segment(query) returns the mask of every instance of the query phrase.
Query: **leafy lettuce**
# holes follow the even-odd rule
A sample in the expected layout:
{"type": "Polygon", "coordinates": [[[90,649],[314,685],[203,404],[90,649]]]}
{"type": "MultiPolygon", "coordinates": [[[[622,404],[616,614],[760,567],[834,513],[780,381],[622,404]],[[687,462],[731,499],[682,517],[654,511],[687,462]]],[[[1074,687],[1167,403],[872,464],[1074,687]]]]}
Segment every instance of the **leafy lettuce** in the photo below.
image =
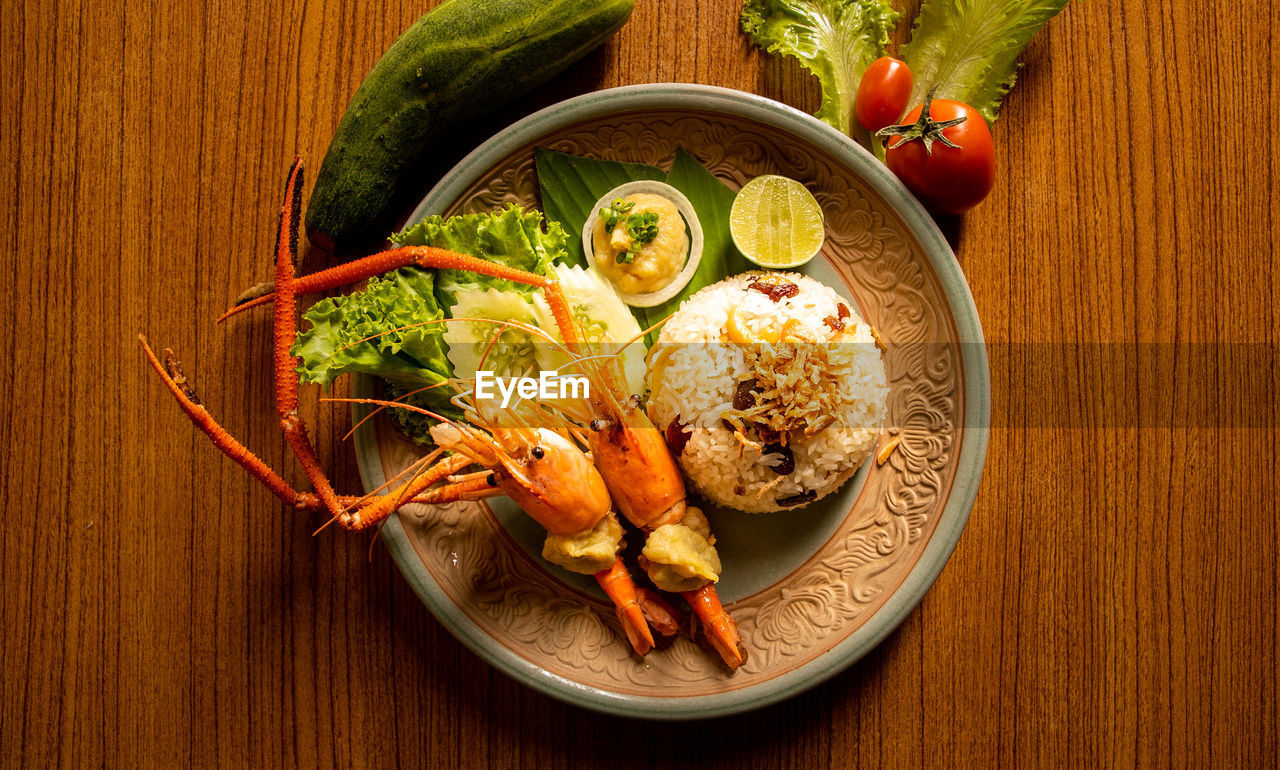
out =
{"type": "MultiPolygon", "coordinates": [[[[445,382],[453,375],[444,340],[445,323],[438,323],[464,292],[494,288],[531,294],[531,287],[464,271],[452,270],[423,270],[407,266],[370,280],[365,290],[319,301],[303,315],[310,326],[298,334],[292,353],[302,358],[298,373],[301,381],[329,386],[339,375],[361,373],[376,376],[390,383],[395,394],[445,382]]],[[[553,222],[544,231],[542,214],[512,205],[498,212],[450,217],[433,216],[391,237],[396,243],[444,248],[535,273],[545,273],[554,262],[566,259],[564,230],[553,222]]],[[[460,414],[448,401],[456,392],[446,384],[412,398],[413,402],[456,418],[460,414]]]]}
{"type": "MultiPolygon", "coordinates": [[[[544,274],[551,264],[569,259],[566,246],[567,238],[564,228],[557,222],[548,222],[545,231],[543,213],[536,211],[526,211],[513,203],[498,212],[460,215],[447,218],[432,216],[391,236],[392,242],[401,245],[417,245],[441,248],[473,256],[530,272],[544,274]]],[[[528,294],[534,290],[529,286],[465,271],[446,269],[436,271],[435,296],[441,307],[447,310],[456,304],[456,297],[462,292],[487,289],[512,290],[528,294]]]]}
{"type": "MultiPolygon", "coordinates": [[[[302,316],[311,326],[298,334],[292,353],[303,360],[297,372],[301,381],[329,386],[340,375],[357,373],[370,374],[396,384],[407,390],[445,382],[451,373],[441,338],[442,324],[434,322],[444,317],[434,297],[432,273],[411,268],[402,268],[370,280],[364,291],[319,301],[302,316]]],[[[455,412],[447,401],[454,392],[447,385],[424,393],[426,402],[437,408],[455,412]]]]}
{"type": "MultiPolygon", "coordinates": [[[[1037,31],[1067,5],[1068,0],[924,0],[909,43],[901,49],[901,56],[911,67],[914,83],[909,106],[921,104],[929,91],[936,87],[935,97],[959,100],[976,108],[990,123],[995,121],[1001,101],[1016,80],[1017,58],[1037,31]]],[[[816,116],[867,145],[870,141],[852,114],[858,84],[868,65],[883,54],[899,15],[885,0],[744,0],[741,21],[743,29],[767,52],[793,56],[820,80],[823,100],[816,116]]]]}
{"type": "MultiPolygon", "coordinates": [[[[439,388],[434,390],[416,393],[393,382],[385,381],[384,398],[402,403],[427,409],[454,419],[462,419],[462,413],[450,404],[441,404],[437,392],[449,388],[439,388]]],[[[429,430],[438,421],[420,412],[411,409],[397,408],[387,410],[405,435],[417,444],[426,446],[434,443],[429,430]]]]}
{"type": "Polygon", "coordinates": [[[1016,59],[1037,31],[1066,5],[1068,0],[924,0],[909,43],[902,50],[902,57],[912,69],[914,82],[910,105],[920,104],[929,90],[936,87],[935,97],[958,100],[973,106],[990,122],[995,121],[1002,99],[1014,82],[1018,65],[1016,59]]]}
{"type": "Polygon", "coordinates": [[[867,67],[883,54],[899,15],[886,0],[745,0],[741,16],[742,28],[767,52],[793,56],[819,79],[822,93],[821,104],[816,116],[843,132],[868,143],[869,139],[854,117],[854,100],[859,83],[867,67]]]}

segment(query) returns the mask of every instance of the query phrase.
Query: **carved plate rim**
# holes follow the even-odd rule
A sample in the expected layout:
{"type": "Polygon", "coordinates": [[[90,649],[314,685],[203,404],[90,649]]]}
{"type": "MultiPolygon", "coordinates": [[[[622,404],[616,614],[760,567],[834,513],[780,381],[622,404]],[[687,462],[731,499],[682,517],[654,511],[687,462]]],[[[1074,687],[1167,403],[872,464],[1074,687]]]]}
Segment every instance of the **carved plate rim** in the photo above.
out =
{"type": "MultiPolygon", "coordinates": [[[[941,513],[923,551],[901,581],[889,588],[887,598],[851,633],[815,659],[775,677],[740,689],[683,697],[657,697],[613,692],[572,680],[542,668],[499,643],[454,603],[427,571],[399,517],[392,517],[382,531],[383,540],[399,569],[419,597],[450,632],[483,659],[517,681],[563,701],[602,712],[655,719],[687,719],[725,715],[758,708],[798,694],[841,672],[876,646],[901,623],[936,579],[957,543],[977,493],[986,454],[989,405],[989,373],[981,326],[969,287],[949,245],[925,210],[885,167],[847,137],[809,115],[758,95],[712,86],[689,84],[647,84],[596,91],[558,103],[509,126],[463,159],[423,199],[408,221],[448,208],[484,171],[534,139],[572,124],[621,112],[657,108],[719,113],[760,122],[802,138],[841,163],[879,195],[902,220],[928,260],[946,300],[961,353],[963,439],[941,513]]],[[[382,485],[384,477],[375,429],[360,430],[355,439],[359,469],[366,490],[382,485]]],[[[373,388],[368,379],[356,383],[359,391],[373,388]]]]}

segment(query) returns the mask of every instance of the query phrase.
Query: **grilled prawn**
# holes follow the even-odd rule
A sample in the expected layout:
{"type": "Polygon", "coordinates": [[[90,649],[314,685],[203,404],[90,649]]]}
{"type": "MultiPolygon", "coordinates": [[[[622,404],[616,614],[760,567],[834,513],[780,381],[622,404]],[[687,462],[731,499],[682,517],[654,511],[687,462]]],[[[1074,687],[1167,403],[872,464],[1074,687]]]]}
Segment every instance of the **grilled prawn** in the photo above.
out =
{"type": "MultiPolygon", "coordinates": [[[[439,504],[506,494],[555,536],[574,537],[593,532],[611,517],[611,498],[599,472],[575,444],[553,431],[531,427],[482,429],[471,425],[443,422],[436,437],[439,448],[419,460],[409,478],[394,489],[361,497],[337,495],[321,467],[298,411],[298,382],[294,372],[296,361],[290,350],[296,334],[295,299],[297,292],[319,292],[406,265],[461,269],[542,287],[571,349],[577,345],[566,303],[555,280],[456,253],[430,248],[402,248],[379,254],[294,281],[302,177],[301,160],[296,160],[290,173],[278,232],[273,327],[276,404],[284,434],[315,491],[299,492],[225,430],[203,406],[170,350],[162,363],[142,335],[138,337],[148,361],[190,419],[220,449],[283,500],[299,510],[328,512],[342,526],[355,532],[377,524],[407,503],[439,504]],[[481,471],[458,475],[474,463],[481,471]]],[[[578,566],[588,568],[611,599],[633,649],[642,657],[653,647],[653,637],[638,604],[635,586],[618,556],[622,532],[614,521],[617,536],[604,544],[613,550],[611,557],[578,566]]]]}

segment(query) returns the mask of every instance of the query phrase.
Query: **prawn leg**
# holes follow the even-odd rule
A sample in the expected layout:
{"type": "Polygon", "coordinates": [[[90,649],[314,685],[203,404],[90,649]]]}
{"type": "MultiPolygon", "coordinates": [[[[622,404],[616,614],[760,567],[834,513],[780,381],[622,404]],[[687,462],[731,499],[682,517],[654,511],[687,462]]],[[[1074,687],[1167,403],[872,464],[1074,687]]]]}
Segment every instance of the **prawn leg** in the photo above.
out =
{"type": "MultiPolygon", "coordinates": [[[[285,503],[301,511],[315,512],[328,509],[316,493],[296,491],[271,468],[223,428],[203,405],[172,352],[168,349],[162,364],[143,335],[137,336],[148,361],[189,419],[208,437],[213,445],[243,468],[285,503]]],[[[460,456],[451,456],[414,479],[414,487],[403,486],[391,494],[371,497],[337,496],[337,501],[345,507],[397,504],[447,502],[443,498],[456,494],[453,499],[461,499],[461,494],[472,490],[457,490],[450,486],[422,492],[427,486],[471,463],[460,456]]],[[[475,496],[487,496],[482,490],[475,496]]]]}
{"type": "Polygon", "coordinates": [[[427,489],[434,483],[453,474],[472,463],[470,459],[462,455],[451,455],[403,484],[393,492],[373,498],[368,505],[340,516],[339,523],[345,528],[352,531],[360,531],[379,523],[400,507],[409,502],[427,504],[442,504],[463,500],[474,500],[503,493],[493,472],[431,490],[427,489]]]}
{"type": "Polygon", "coordinates": [[[138,338],[148,362],[157,373],[189,419],[203,432],[218,449],[238,464],[287,504],[297,506],[301,496],[271,468],[224,429],[213,417],[201,402],[182,371],[179,363],[171,350],[165,350],[166,356],[163,366],[152,350],[144,336],[139,333],[138,338]]]}
{"type": "Polygon", "coordinates": [[[610,567],[593,575],[600,586],[614,603],[616,615],[632,647],[639,656],[644,657],[654,646],[654,641],[642,608],[637,598],[637,589],[620,555],[610,567]]]}
{"type": "Polygon", "coordinates": [[[291,351],[296,335],[294,272],[297,253],[298,226],[301,214],[302,162],[300,157],[294,159],[289,175],[277,236],[275,281],[277,290],[273,321],[273,354],[276,407],[286,439],[321,501],[332,515],[341,519],[345,512],[320,464],[319,458],[307,434],[306,427],[298,412],[298,381],[294,370],[297,362],[291,351]]]}
{"type": "MultiPolygon", "coordinates": [[[[159,363],[144,339],[140,339],[151,363],[192,420],[218,446],[287,503],[310,506],[314,498],[347,528],[362,529],[385,518],[400,504],[416,497],[439,478],[430,473],[417,477],[392,494],[372,498],[360,511],[348,512],[325,474],[298,410],[298,382],[294,371],[297,362],[291,351],[296,335],[296,297],[300,289],[294,275],[297,250],[303,180],[301,158],[297,158],[290,169],[277,233],[274,293],[242,308],[273,301],[273,354],[276,407],[286,439],[315,490],[314,496],[300,494],[219,426],[197,401],[193,402],[159,363]]],[[[563,319],[566,341],[576,346],[568,306],[556,280],[446,250],[422,247],[402,247],[315,274],[301,287],[303,291],[319,291],[408,265],[430,268],[455,268],[532,285],[544,290],[558,322],[563,319]]],[[[474,484],[456,494],[488,496],[486,489],[474,484]]]]}
{"type": "MultiPolygon", "coordinates": [[[[275,303],[277,307],[297,294],[318,293],[344,286],[403,267],[411,266],[426,269],[458,269],[528,285],[544,290],[558,327],[569,349],[578,352],[578,341],[570,310],[556,278],[544,276],[464,254],[432,247],[418,246],[401,246],[293,280],[290,270],[290,286],[286,288],[281,281],[278,269],[275,291],[231,308],[218,321],[266,303],[275,303]],[[285,297],[286,290],[291,296],[285,297]]],[[[296,229],[292,237],[293,249],[296,254],[296,229]]]]}

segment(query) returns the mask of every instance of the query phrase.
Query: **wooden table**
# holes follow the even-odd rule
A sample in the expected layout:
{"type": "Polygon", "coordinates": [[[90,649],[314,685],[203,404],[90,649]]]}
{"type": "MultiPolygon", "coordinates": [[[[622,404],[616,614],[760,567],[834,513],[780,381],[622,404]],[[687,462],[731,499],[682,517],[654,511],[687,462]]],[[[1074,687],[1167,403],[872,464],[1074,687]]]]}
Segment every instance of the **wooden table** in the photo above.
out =
{"type": "MultiPolygon", "coordinates": [[[[0,321],[2,558],[0,582],[0,764],[379,764],[746,767],[1066,765],[1256,766],[1275,762],[1278,752],[1277,368],[1280,121],[1280,9],[1272,4],[1074,3],[1035,39],[995,129],[999,168],[995,193],[951,232],[991,344],[993,427],[983,483],[967,529],[942,577],[898,631],[864,660],[808,694],[754,713],[699,724],[656,725],[594,715],[535,694],[493,671],[448,635],[415,597],[382,549],[289,512],[194,432],[144,365],[136,333],[178,350],[215,413],[293,482],[303,479],[281,441],[270,401],[267,317],[218,327],[211,322],[240,288],[267,275],[283,173],[295,152],[319,160],[348,98],[378,55],[430,3],[32,2],[3,4],[0,55],[0,271],[8,288],[0,321]]],[[[563,77],[439,149],[442,166],[509,121],[560,98],[618,84],[684,80],[749,90],[813,111],[817,84],[792,63],[761,55],[736,29],[737,0],[642,0],[622,34],[563,77]]],[[[344,489],[358,487],[344,409],[307,407],[326,463],[344,489]]]]}

